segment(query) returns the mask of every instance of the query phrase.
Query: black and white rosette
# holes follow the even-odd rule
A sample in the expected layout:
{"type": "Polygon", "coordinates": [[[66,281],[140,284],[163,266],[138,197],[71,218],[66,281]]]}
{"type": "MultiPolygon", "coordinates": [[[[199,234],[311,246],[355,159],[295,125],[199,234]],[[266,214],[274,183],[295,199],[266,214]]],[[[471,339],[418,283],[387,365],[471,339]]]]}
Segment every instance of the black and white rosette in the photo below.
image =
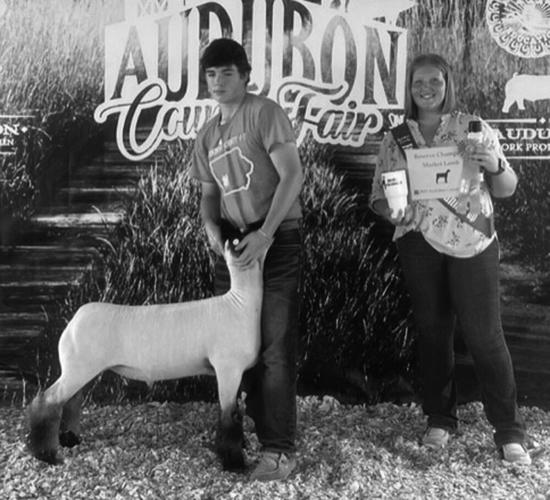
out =
{"type": "Polygon", "coordinates": [[[550,1],[546,0],[488,0],[486,10],[486,19],[490,33],[498,45],[513,55],[526,58],[537,58],[550,55],[550,1]]]}

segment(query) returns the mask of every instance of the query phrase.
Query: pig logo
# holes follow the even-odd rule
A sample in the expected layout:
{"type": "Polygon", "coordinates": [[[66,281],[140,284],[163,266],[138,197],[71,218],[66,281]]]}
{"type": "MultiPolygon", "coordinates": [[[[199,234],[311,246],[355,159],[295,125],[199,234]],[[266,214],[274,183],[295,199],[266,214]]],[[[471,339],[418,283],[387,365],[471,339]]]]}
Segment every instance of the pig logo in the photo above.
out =
{"type": "Polygon", "coordinates": [[[242,154],[241,148],[235,147],[217,157],[210,162],[210,169],[214,177],[224,196],[227,196],[241,191],[245,191],[249,189],[252,175],[254,170],[254,164],[242,154]]]}
{"type": "Polygon", "coordinates": [[[533,101],[550,99],[550,75],[519,75],[515,72],[513,76],[505,85],[505,99],[502,110],[504,113],[508,113],[512,105],[516,103],[520,111],[525,109],[524,100],[533,101]]]}
{"type": "Polygon", "coordinates": [[[359,19],[370,19],[383,17],[386,23],[395,25],[400,12],[407,10],[413,7],[417,4],[415,0],[331,0],[329,6],[342,12],[350,14],[359,19]]]}
{"type": "Polygon", "coordinates": [[[513,55],[526,58],[535,58],[550,55],[550,2],[546,0],[488,0],[486,8],[486,18],[490,33],[498,45],[513,55]]]}

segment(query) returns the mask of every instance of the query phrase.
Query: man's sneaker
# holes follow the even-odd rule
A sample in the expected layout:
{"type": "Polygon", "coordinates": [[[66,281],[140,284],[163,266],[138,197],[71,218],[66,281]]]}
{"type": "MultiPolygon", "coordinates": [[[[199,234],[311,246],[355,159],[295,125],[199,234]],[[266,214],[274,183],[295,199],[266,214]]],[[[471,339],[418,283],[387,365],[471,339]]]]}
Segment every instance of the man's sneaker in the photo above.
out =
{"type": "Polygon", "coordinates": [[[518,443],[509,443],[502,446],[502,457],[505,462],[522,465],[531,465],[531,456],[523,446],[522,444],[518,443]]]}
{"type": "Polygon", "coordinates": [[[250,476],[251,480],[267,481],[274,480],[282,480],[287,478],[296,466],[296,458],[291,454],[272,452],[263,452],[258,464],[250,476]]]}
{"type": "Polygon", "coordinates": [[[435,449],[440,449],[445,447],[449,439],[450,435],[448,431],[444,429],[436,427],[428,427],[422,439],[422,445],[428,448],[435,449]]]}

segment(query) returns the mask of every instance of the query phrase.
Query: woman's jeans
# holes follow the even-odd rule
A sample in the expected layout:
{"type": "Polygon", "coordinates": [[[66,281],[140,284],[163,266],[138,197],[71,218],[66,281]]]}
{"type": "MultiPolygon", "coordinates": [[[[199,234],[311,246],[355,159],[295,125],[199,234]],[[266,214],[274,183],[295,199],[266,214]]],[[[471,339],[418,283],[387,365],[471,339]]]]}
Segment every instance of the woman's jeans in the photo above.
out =
{"type": "MultiPolygon", "coordinates": [[[[265,451],[293,453],[295,449],[296,427],[296,386],[297,364],[297,341],[299,329],[299,304],[298,289],[301,272],[302,234],[300,228],[276,230],[273,242],[267,254],[264,266],[264,288],[261,323],[261,350],[258,363],[244,374],[242,386],[246,393],[246,412],[255,422],[256,434],[265,451]]],[[[217,295],[226,292],[230,285],[228,271],[223,258],[218,258],[215,268],[215,291],[217,295]]],[[[224,239],[244,236],[241,232],[222,224],[222,235],[224,239]]]]}
{"type": "Polygon", "coordinates": [[[419,332],[417,361],[422,387],[423,410],[428,417],[428,426],[444,428],[453,431],[457,426],[457,411],[453,343],[455,321],[459,322],[465,344],[473,358],[475,371],[480,385],[486,415],[495,430],[494,437],[497,447],[510,442],[524,443],[525,438],[525,426],[517,407],[516,387],[511,359],[503,334],[500,313],[499,280],[499,246],[496,238],[487,249],[480,254],[470,258],[456,258],[441,253],[432,248],[419,232],[412,231],[397,240],[397,247],[407,286],[411,295],[413,313],[419,332]]]}

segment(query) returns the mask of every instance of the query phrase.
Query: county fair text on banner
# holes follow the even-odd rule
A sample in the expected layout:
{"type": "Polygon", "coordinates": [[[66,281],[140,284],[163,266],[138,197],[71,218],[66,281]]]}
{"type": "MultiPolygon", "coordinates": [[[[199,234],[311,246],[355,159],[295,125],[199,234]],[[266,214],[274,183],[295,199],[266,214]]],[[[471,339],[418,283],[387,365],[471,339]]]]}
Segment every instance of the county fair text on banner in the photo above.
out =
{"type": "Polygon", "coordinates": [[[223,36],[235,39],[243,44],[251,61],[252,69],[250,91],[276,99],[298,125],[298,142],[310,131],[318,142],[361,147],[366,137],[400,121],[403,106],[407,48],[405,30],[394,24],[399,12],[415,4],[411,1],[390,2],[371,0],[367,8],[362,0],[342,2],[342,8],[333,8],[338,2],[316,2],[292,0],[223,0],[215,1],[125,0],[125,21],[107,26],[105,36],[105,102],[96,108],[95,119],[101,123],[112,117],[116,120],[116,140],[122,155],[132,160],[141,160],[151,155],[162,141],[191,138],[215,111],[215,102],[209,98],[205,84],[200,77],[199,64],[200,53],[210,40],[223,36]]]}

